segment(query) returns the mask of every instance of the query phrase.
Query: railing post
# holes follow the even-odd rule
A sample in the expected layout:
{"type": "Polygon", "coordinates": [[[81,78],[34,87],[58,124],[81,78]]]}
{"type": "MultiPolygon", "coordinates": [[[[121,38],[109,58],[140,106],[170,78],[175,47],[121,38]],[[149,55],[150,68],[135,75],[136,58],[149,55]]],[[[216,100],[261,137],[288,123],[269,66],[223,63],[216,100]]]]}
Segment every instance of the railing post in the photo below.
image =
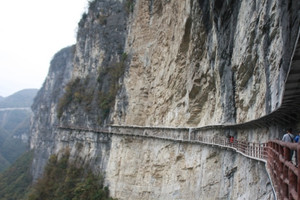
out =
{"type": "Polygon", "coordinates": [[[262,147],[260,143],[258,143],[258,155],[256,155],[260,158],[261,157],[261,153],[262,147]]]}
{"type": "MultiPolygon", "coordinates": [[[[271,142],[268,142],[267,145],[267,155],[268,153],[267,160],[267,164],[271,170],[271,161],[275,159],[270,158],[272,157],[271,150],[271,142]]],[[[273,174],[273,169],[271,173],[273,174]]]]}
{"type": "MultiPolygon", "coordinates": [[[[283,164],[283,179],[280,181],[282,181],[283,189],[283,195],[284,197],[288,197],[289,195],[288,185],[286,184],[284,179],[285,177],[288,178],[289,174],[289,169],[285,164],[284,162],[283,164]]],[[[290,149],[288,147],[284,147],[284,161],[285,163],[288,159],[289,161],[290,153],[290,149]]]]}
{"type": "Polygon", "coordinates": [[[246,142],[245,145],[247,146],[245,148],[247,149],[245,150],[247,155],[252,156],[252,153],[250,151],[250,142],[246,142]]]}
{"type": "Polygon", "coordinates": [[[267,149],[265,148],[267,148],[266,144],[263,144],[262,149],[262,153],[261,157],[264,159],[266,159],[267,158],[266,153],[267,149]]]}
{"type": "Polygon", "coordinates": [[[257,152],[255,157],[259,158],[260,156],[260,144],[258,143],[256,143],[257,148],[257,152]]]}
{"type": "Polygon", "coordinates": [[[279,183],[277,184],[282,187],[279,188],[280,197],[282,197],[284,194],[285,186],[282,179],[281,178],[282,174],[283,176],[284,170],[284,164],[281,162],[280,157],[284,158],[283,159],[283,163],[285,159],[284,152],[284,148],[277,144],[276,143],[276,147],[278,150],[279,154],[276,160],[276,162],[277,166],[275,168],[278,173],[277,172],[277,177],[275,178],[277,178],[279,183]]]}
{"type": "Polygon", "coordinates": [[[290,156],[290,149],[288,147],[284,147],[284,155],[283,155],[285,160],[289,160],[290,156]]]}
{"type": "Polygon", "coordinates": [[[259,157],[262,158],[263,158],[264,144],[260,144],[260,153],[259,157]]]}

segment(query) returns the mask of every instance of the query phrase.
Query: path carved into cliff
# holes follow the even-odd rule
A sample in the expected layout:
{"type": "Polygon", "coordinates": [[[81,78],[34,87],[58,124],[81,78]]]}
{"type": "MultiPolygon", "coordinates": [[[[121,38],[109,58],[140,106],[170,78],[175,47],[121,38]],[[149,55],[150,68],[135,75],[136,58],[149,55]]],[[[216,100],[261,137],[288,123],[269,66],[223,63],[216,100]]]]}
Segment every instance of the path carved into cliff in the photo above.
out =
{"type": "Polygon", "coordinates": [[[285,125],[289,124],[299,118],[300,108],[300,49],[299,34],[296,42],[291,60],[287,78],[284,85],[284,90],[280,105],[272,112],[260,118],[240,124],[214,125],[195,128],[146,127],[136,126],[123,126],[113,125],[107,128],[93,129],[68,125],[59,125],[58,128],[63,129],[116,135],[121,136],[127,136],[151,138],[165,140],[169,140],[177,142],[186,142],[198,144],[210,145],[217,147],[233,150],[242,155],[255,160],[267,163],[272,176],[272,180],[275,181],[276,191],[280,198],[300,199],[300,171],[295,168],[288,159],[290,149],[298,150],[298,156],[300,159],[300,149],[296,146],[291,146],[275,141],[271,141],[267,143],[252,143],[245,141],[237,141],[231,142],[225,136],[221,137],[222,132],[224,136],[225,131],[230,131],[238,129],[265,128],[275,124],[285,125]],[[288,186],[292,183],[292,187],[288,186]],[[273,160],[269,161],[271,157],[273,160]]]}
{"type": "Polygon", "coordinates": [[[258,161],[266,162],[266,149],[267,143],[253,143],[235,140],[231,142],[228,138],[217,136],[206,136],[202,134],[202,131],[197,131],[190,128],[178,128],[154,127],[150,127],[144,128],[136,126],[115,126],[117,125],[106,128],[98,129],[90,129],[81,127],[69,126],[58,126],[58,128],[62,129],[78,131],[87,132],[110,134],[121,136],[126,136],[143,137],[156,139],[167,140],[178,142],[183,142],[215,146],[228,149],[229,150],[233,150],[249,158],[254,159],[258,161]]]}

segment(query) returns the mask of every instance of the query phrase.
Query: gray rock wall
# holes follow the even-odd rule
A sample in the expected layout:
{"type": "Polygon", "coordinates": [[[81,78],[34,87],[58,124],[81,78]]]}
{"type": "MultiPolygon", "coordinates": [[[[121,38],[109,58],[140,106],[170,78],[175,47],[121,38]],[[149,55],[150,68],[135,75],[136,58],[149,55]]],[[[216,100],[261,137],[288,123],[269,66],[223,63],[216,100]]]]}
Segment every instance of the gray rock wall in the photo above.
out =
{"type": "Polygon", "coordinates": [[[117,92],[120,86],[119,79],[124,73],[125,70],[127,55],[124,50],[126,41],[128,12],[125,10],[126,2],[100,0],[95,1],[91,1],[88,13],[84,13],[82,18],[78,24],[77,41],[75,48],[75,53],[73,62],[74,68],[71,73],[74,82],[72,90],[73,95],[69,95],[72,101],[64,106],[62,115],[60,119],[60,123],[74,124],[87,127],[98,127],[111,122],[108,117],[117,92]]]}
{"type": "Polygon", "coordinates": [[[190,126],[200,126],[209,124],[238,123],[256,119],[269,113],[280,106],[284,83],[290,62],[291,52],[296,41],[296,34],[299,29],[299,2],[293,1],[270,0],[266,1],[210,1],[206,0],[194,1],[153,1],[149,2],[140,0],[136,2],[132,20],[130,24],[126,50],[132,57],[128,74],[125,78],[123,92],[120,99],[116,105],[116,112],[113,119],[115,123],[135,125],[190,126]]]}
{"type": "Polygon", "coordinates": [[[33,116],[31,122],[31,129],[30,148],[35,150],[35,155],[33,161],[32,170],[33,178],[36,179],[42,174],[43,168],[51,154],[53,154],[53,150],[55,143],[55,139],[57,135],[56,127],[58,123],[57,113],[56,109],[60,97],[61,98],[64,92],[63,88],[64,88],[70,79],[73,68],[74,46],[72,46],[63,49],[56,54],[51,62],[48,74],[42,87],[39,91],[32,106],[33,116]]]}
{"type": "MultiPolygon", "coordinates": [[[[121,199],[196,199],[200,197],[206,199],[250,199],[254,194],[256,199],[272,199],[270,184],[263,165],[230,152],[205,146],[169,142],[150,139],[143,140],[132,137],[107,136],[94,133],[58,129],[57,125],[73,125],[86,128],[96,128],[111,123],[115,124],[184,127],[195,127],[204,125],[245,122],[266,115],[280,106],[284,81],[286,77],[292,50],[299,27],[299,2],[279,0],[254,1],[188,0],[179,1],[143,0],[129,0],[119,1],[98,0],[90,2],[90,8],[79,23],[76,46],[64,49],[54,56],[47,78],[33,105],[34,116],[32,122],[31,148],[35,149],[35,155],[32,171],[35,179],[40,176],[49,156],[54,153],[60,153],[66,149],[70,150],[72,159],[82,165],[89,165],[97,172],[105,172],[106,182],[110,187],[112,196],[121,199]]],[[[279,135],[277,127],[249,129],[234,132],[235,136],[248,141],[267,141],[270,137],[279,135]]]]}
{"type": "Polygon", "coordinates": [[[215,147],[151,139],[113,136],[110,155],[106,171],[106,182],[110,189],[110,194],[114,197],[120,199],[184,199],[188,200],[197,199],[273,199],[272,188],[268,178],[264,164],[260,162],[251,160],[230,151],[225,151],[215,147]]]}

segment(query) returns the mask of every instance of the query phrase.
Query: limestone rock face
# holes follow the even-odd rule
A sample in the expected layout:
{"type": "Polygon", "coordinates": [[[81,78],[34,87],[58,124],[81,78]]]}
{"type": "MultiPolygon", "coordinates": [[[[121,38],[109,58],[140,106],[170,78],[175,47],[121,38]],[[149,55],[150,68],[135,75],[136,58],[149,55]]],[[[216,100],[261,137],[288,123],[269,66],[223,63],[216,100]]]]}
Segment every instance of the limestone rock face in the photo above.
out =
{"type": "Polygon", "coordinates": [[[69,83],[69,92],[65,92],[65,99],[71,99],[64,102],[61,111],[60,124],[71,124],[84,127],[98,127],[101,125],[109,123],[108,116],[114,101],[117,92],[120,86],[119,79],[124,73],[127,55],[124,49],[126,40],[128,12],[123,8],[127,5],[119,1],[96,0],[98,1],[91,1],[88,13],[84,13],[82,18],[78,24],[77,41],[75,46],[73,63],[74,67],[71,73],[71,79],[69,83]]]}
{"type": "Polygon", "coordinates": [[[272,189],[265,170],[264,164],[248,159],[230,151],[225,151],[207,146],[195,145],[158,140],[116,136],[112,138],[111,151],[106,173],[106,179],[109,186],[111,195],[119,199],[184,199],[188,200],[197,199],[272,199],[272,189]]]}
{"type": "MultiPolygon", "coordinates": [[[[62,50],[56,54],[51,62],[49,72],[43,86],[39,92],[32,108],[34,113],[31,128],[32,133],[31,138],[31,148],[36,150],[32,168],[34,179],[38,178],[41,174],[46,163],[50,155],[58,152],[67,147],[72,149],[76,142],[68,144],[67,139],[61,138],[63,133],[58,126],[71,126],[94,128],[107,123],[110,108],[113,103],[119,87],[119,77],[123,75],[127,56],[124,51],[127,29],[127,24],[128,12],[125,8],[126,4],[119,1],[96,0],[90,2],[88,13],[84,13],[81,20],[78,24],[77,43],[73,46],[62,50]]],[[[83,154],[78,153],[74,150],[71,155],[75,159],[83,154]]],[[[68,140],[89,140],[86,138],[80,139],[76,136],[68,140]]],[[[84,158],[84,164],[88,164],[88,159],[84,158]]],[[[98,138],[97,136],[95,140],[97,144],[98,138]]]]}
{"type": "Polygon", "coordinates": [[[299,27],[299,16],[297,8],[300,4],[292,0],[289,5],[282,1],[239,1],[235,0],[225,1],[212,1],[208,0],[192,1],[188,0],[180,1],[162,1],[158,0],[148,1],[136,1],[132,20],[129,31],[126,50],[132,57],[128,75],[124,81],[124,91],[117,105],[124,103],[123,96],[127,97],[126,108],[122,110],[117,110],[114,116],[114,122],[122,124],[145,125],[184,126],[197,126],[211,124],[247,122],[269,113],[280,106],[284,81],[286,77],[289,61],[299,27]]]}
{"type": "Polygon", "coordinates": [[[73,69],[74,45],[63,49],[56,54],[51,62],[49,71],[43,86],[38,93],[36,97],[32,106],[32,110],[34,114],[31,121],[31,131],[30,148],[35,150],[35,154],[32,167],[33,178],[35,179],[39,177],[43,171],[43,168],[47,161],[50,155],[53,154],[53,149],[55,142],[55,138],[57,134],[56,130],[58,122],[56,109],[59,98],[63,95],[64,91],[61,89],[67,84],[71,77],[71,73],[73,69]]]}
{"type": "MultiPolygon", "coordinates": [[[[243,122],[258,118],[271,112],[280,106],[284,82],[288,72],[293,46],[296,41],[300,18],[299,14],[300,6],[298,1],[270,0],[261,1],[213,0],[93,0],[79,23],[77,42],[74,46],[62,50],[54,56],[46,80],[33,105],[34,116],[32,122],[31,148],[36,150],[32,170],[35,179],[39,177],[50,155],[69,150],[71,158],[81,165],[88,165],[96,172],[105,173],[105,180],[114,198],[122,199],[269,199],[273,197],[269,180],[263,164],[249,159],[230,151],[203,145],[124,136],[108,135],[71,129],[62,129],[61,127],[75,126],[92,130],[110,124],[186,127],[243,122]]],[[[259,128],[255,130],[249,129],[233,133],[241,139],[253,142],[268,140],[273,129],[259,128]]]]}

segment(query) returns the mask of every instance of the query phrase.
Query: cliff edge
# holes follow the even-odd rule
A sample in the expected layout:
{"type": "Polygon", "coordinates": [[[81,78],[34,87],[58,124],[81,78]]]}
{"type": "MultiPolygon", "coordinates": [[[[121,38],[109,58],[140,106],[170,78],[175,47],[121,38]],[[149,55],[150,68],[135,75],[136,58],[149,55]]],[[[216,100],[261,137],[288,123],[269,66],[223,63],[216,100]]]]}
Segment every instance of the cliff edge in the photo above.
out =
{"type": "MultiPolygon", "coordinates": [[[[32,122],[31,148],[35,150],[32,172],[35,179],[39,177],[50,155],[69,148],[71,158],[81,165],[90,166],[94,172],[105,173],[105,180],[113,197],[123,199],[273,199],[271,184],[263,164],[244,157],[233,152],[202,145],[191,144],[97,133],[92,131],[110,124],[150,126],[193,127],[221,124],[237,124],[257,119],[270,113],[280,107],[285,83],[299,29],[300,15],[300,6],[298,1],[269,0],[265,1],[211,0],[186,0],[182,1],[160,0],[96,0],[90,1],[88,12],[84,14],[78,25],[77,44],[59,51],[52,60],[47,78],[32,107],[34,114],[32,122]],[[85,128],[91,131],[84,131],[58,128],[70,126],[85,128]]],[[[274,126],[234,131],[235,137],[249,141],[265,142],[270,138],[279,137],[280,127],[274,126]]],[[[229,133],[221,133],[225,138],[229,133]]]]}

